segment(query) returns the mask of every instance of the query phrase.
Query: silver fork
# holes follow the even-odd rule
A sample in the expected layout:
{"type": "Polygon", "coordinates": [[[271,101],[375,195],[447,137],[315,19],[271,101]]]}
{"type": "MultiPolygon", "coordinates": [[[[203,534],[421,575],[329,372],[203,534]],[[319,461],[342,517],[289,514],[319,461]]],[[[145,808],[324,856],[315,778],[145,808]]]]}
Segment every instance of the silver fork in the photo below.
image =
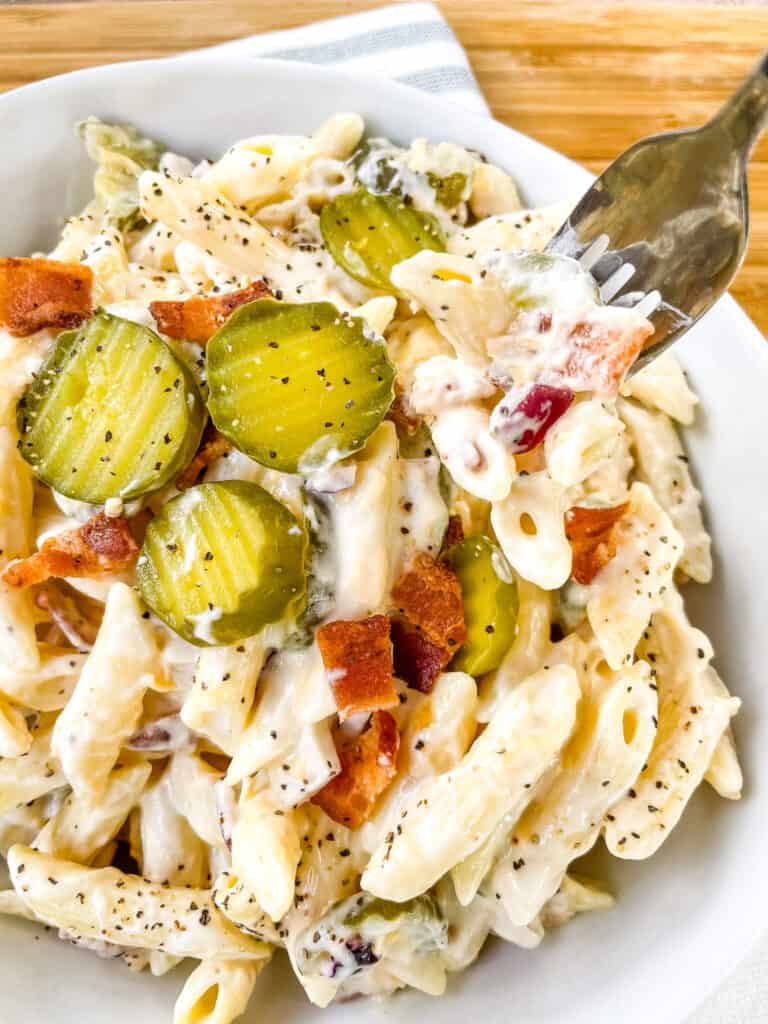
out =
{"type": "Polygon", "coordinates": [[[768,123],[768,50],[750,76],[710,121],[701,128],[662,133],[637,142],[614,161],[585,194],[549,244],[546,251],[576,258],[597,280],[602,301],[619,306],[631,306],[652,320],[656,332],[629,372],[634,373],[676,341],[712,306],[728,287],[743,260],[749,227],[746,167],[755,144],[768,123]]]}

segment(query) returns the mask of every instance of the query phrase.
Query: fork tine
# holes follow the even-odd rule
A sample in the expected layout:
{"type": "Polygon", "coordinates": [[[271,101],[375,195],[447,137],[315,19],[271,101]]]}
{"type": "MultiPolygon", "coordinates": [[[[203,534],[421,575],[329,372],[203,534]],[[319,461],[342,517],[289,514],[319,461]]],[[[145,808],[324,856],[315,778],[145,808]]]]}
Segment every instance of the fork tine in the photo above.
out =
{"type": "Polygon", "coordinates": [[[634,308],[641,315],[647,317],[651,315],[657,308],[661,302],[662,298],[661,293],[657,290],[653,290],[640,300],[634,308]]]}
{"type": "Polygon", "coordinates": [[[626,308],[635,308],[639,302],[645,298],[647,293],[642,290],[635,290],[633,291],[625,291],[614,299],[611,303],[612,306],[626,308]]]}
{"type": "Polygon", "coordinates": [[[600,298],[604,303],[608,303],[628,282],[635,273],[635,267],[628,263],[624,263],[604,282],[600,288],[600,298]]]}
{"type": "Polygon", "coordinates": [[[579,263],[582,269],[589,272],[605,253],[609,246],[609,236],[605,233],[600,235],[588,246],[579,259],[579,263]]]}

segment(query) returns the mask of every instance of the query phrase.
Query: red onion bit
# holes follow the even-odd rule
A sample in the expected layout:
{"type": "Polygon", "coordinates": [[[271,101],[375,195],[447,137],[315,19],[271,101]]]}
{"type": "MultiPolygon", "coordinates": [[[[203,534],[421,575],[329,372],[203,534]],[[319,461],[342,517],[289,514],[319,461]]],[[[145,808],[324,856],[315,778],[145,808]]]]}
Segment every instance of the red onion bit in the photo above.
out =
{"type": "Polygon", "coordinates": [[[518,390],[507,395],[497,406],[492,414],[491,425],[492,432],[514,454],[526,453],[536,447],[543,439],[550,428],[568,409],[574,398],[574,392],[568,388],[535,383],[522,393],[518,390]]]}

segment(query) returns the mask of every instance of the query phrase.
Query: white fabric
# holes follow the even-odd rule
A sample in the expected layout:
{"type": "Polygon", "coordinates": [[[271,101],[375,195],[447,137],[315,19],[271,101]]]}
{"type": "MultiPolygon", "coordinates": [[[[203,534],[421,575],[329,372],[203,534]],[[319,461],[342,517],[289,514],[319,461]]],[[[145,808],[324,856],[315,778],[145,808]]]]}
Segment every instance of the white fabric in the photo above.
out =
{"type": "Polygon", "coordinates": [[[430,2],[393,5],[366,12],[318,22],[295,29],[283,30],[245,38],[194,52],[196,58],[203,54],[218,55],[225,52],[240,56],[269,57],[338,67],[380,75],[445,97],[477,113],[491,113],[478,87],[465,52],[436,6],[430,2]]]}
{"type": "MultiPolygon", "coordinates": [[[[195,52],[195,58],[224,51],[241,56],[284,59],[345,68],[383,76],[434,93],[475,112],[490,114],[489,108],[478,87],[465,52],[436,6],[429,2],[392,5],[365,12],[328,20],[297,28],[244,38],[195,52]]],[[[709,998],[684,1024],[766,1024],[768,1020],[768,942],[767,938],[762,945],[728,980],[715,995],[709,998]]]]}

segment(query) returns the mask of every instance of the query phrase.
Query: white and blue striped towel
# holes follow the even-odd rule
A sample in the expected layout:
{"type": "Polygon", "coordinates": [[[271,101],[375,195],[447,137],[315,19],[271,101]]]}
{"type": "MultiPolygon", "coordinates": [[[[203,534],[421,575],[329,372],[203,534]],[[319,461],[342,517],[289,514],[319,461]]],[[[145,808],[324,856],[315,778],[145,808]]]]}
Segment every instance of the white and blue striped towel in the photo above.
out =
{"type": "Polygon", "coordinates": [[[203,52],[213,54],[225,52],[241,56],[276,58],[323,65],[331,65],[383,76],[425,91],[440,94],[476,112],[488,114],[489,110],[470,67],[466,54],[444,17],[433,3],[406,3],[389,5],[369,11],[319,22],[297,28],[248,37],[209,48],[203,52]]]}

